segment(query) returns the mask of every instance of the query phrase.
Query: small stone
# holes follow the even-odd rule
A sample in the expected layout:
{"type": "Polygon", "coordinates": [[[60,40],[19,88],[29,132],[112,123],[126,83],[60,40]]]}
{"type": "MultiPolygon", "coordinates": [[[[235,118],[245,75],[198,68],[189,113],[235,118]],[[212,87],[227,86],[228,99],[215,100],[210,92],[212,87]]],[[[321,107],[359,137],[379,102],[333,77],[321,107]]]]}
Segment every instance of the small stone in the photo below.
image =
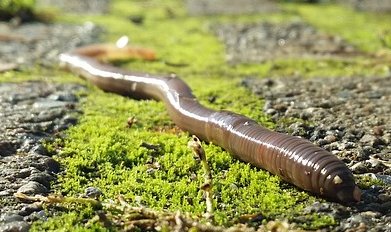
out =
{"type": "Polygon", "coordinates": [[[35,153],[43,155],[46,155],[47,153],[47,151],[42,144],[39,144],[34,146],[30,149],[29,153],[35,153]]]}
{"type": "Polygon", "coordinates": [[[8,156],[16,153],[16,150],[13,143],[8,141],[0,141],[0,157],[3,156],[8,156]]]}
{"type": "Polygon", "coordinates": [[[385,202],[391,201],[391,196],[386,194],[379,194],[378,197],[380,201],[385,202]]]}
{"type": "Polygon", "coordinates": [[[43,185],[39,183],[34,181],[31,181],[26,184],[20,187],[17,191],[18,193],[31,194],[38,194],[47,193],[48,191],[48,189],[43,185]]]}
{"type": "Polygon", "coordinates": [[[353,173],[358,174],[367,173],[368,171],[368,167],[366,166],[364,161],[356,163],[357,164],[352,165],[350,169],[351,169],[353,173]]]}
{"type": "Polygon", "coordinates": [[[267,109],[265,112],[266,114],[273,115],[278,112],[274,109],[270,108],[271,109],[267,109]]]}
{"type": "Polygon", "coordinates": [[[48,98],[55,101],[73,102],[77,102],[78,99],[76,95],[69,92],[63,91],[65,92],[57,92],[49,96],[48,98]]]}
{"type": "Polygon", "coordinates": [[[285,112],[287,109],[288,108],[286,104],[281,103],[279,104],[274,105],[274,106],[273,108],[277,111],[281,112],[285,112]]]}
{"type": "Polygon", "coordinates": [[[370,165],[366,165],[369,166],[370,171],[373,173],[377,173],[382,171],[386,169],[387,168],[386,165],[383,164],[380,160],[374,159],[370,159],[366,161],[365,162],[370,165]]]}
{"type": "Polygon", "coordinates": [[[319,139],[318,142],[319,145],[322,146],[323,146],[329,143],[327,140],[323,139],[319,139]]]}
{"type": "Polygon", "coordinates": [[[2,225],[0,225],[0,231],[3,232],[28,232],[30,228],[30,226],[27,222],[21,221],[16,221],[14,222],[6,223],[2,225]]]}
{"type": "Polygon", "coordinates": [[[43,99],[43,100],[38,101],[33,104],[33,108],[40,110],[46,110],[52,108],[64,108],[66,107],[68,103],[66,102],[55,101],[47,99],[43,99]]]}
{"type": "Polygon", "coordinates": [[[46,158],[48,159],[45,159],[44,163],[46,166],[48,171],[53,173],[57,173],[60,172],[60,165],[57,161],[50,157],[46,158]]]}
{"type": "Polygon", "coordinates": [[[376,126],[372,128],[374,135],[378,136],[382,136],[384,133],[384,127],[382,126],[376,126]]]}
{"type": "Polygon", "coordinates": [[[65,115],[63,119],[62,120],[64,124],[73,125],[75,125],[77,122],[77,118],[69,115],[65,115]]]}
{"type": "Polygon", "coordinates": [[[28,217],[30,221],[43,220],[47,220],[47,216],[45,211],[43,210],[39,210],[41,211],[34,212],[28,216],[28,217]]]}
{"type": "Polygon", "coordinates": [[[37,204],[31,204],[27,205],[23,207],[22,208],[18,213],[19,215],[23,216],[27,216],[33,213],[34,212],[36,212],[42,210],[42,207],[37,204]]]}
{"type": "Polygon", "coordinates": [[[390,145],[391,143],[391,133],[385,133],[382,137],[382,141],[383,141],[385,145],[390,145]]]}
{"type": "Polygon", "coordinates": [[[345,145],[345,149],[350,149],[356,147],[356,144],[352,142],[346,142],[345,145]]]}
{"type": "Polygon", "coordinates": [[[382,215],[378,212],[372,211],[365,211],[361,213],[360,212],[361,216],[368,218],[377,218],[381,216],[382,215]]]}
{"type": "Polygon", "coordinates": [[[318,105],[322,108],[328,108],[326,109],[331,108],[332,104],[328,101],[324,101],[322,102],[318,105]]]}
{"type": "Polygon", "coordinates": [[[30,181],[34,181],[39,183],[43,185],[47,188],[49,189],[50,187],[50,181],[54,179],[51,175],[48,174],[43,172],[38,172],[40,173],[35,173],[31,175],[28,179],[30,181]]]}
{"type": "Polygon", "coordinates": [[[22,179],[26,178],[31,175],[31,172],[33,168],[24,168],[20,170],[19,171],[19,172],[15,174],[15,177],[20,178],[24,178],[22,179]]]}
{"type": "Polygon", "coordinates": [[[375,153],[376,152],[374,148],[370,146],[364,146],[362,149],[364,157],[366,157],[366,159],[371,155],[375,153]]]}
{"type": "Polygon", "coordinates": [[[384,203],[380,206],[382,206],[381,209],[383,213],[390,212],[391,210],[391,201],[388,201],[384,203]]]}
{"type": "Polygon", "coordinates": [[[360,215],[355,215],[351,216],[350,219],[349,217],[347,221],[348,221],[353,224],[359,224],[362,220],[363,222],[363,217],[360,215]]]}
{"type": "Polygon", "coordinates": [[[328,143],[332,143],[336,141],[337,140],[335,136],[333,135],[328,135],[324,137],[324,141],[325,139],[328,143]]]}
{"type": "Polygon", "coordinates": [[[382,141],[380,139],[373,135],[365,134],[360,140],[361,143],[369,145],[373,147],[374,147],[382,143],[382,141]]]}
{"type": "Polygon", "coordinates": [[[85,197],[97,199],[102,195],[102,193],[100,189],[95,187],[89,187],[85,189],[85,197]]]}
{"type": "Polygon", "coordinates": [[[7,214],[9,215],[2,216],[0,221],[7,223],[12,222],[19,221],[23,221],[23,217],[17,214],[7,214]]]}
{"type": "Polygon", "coordinates": [[[0,197],[4,196],[8,196],[12,194],[11,193],[9,190],[2,190],[4,191],[0,191],[0,197]]]}

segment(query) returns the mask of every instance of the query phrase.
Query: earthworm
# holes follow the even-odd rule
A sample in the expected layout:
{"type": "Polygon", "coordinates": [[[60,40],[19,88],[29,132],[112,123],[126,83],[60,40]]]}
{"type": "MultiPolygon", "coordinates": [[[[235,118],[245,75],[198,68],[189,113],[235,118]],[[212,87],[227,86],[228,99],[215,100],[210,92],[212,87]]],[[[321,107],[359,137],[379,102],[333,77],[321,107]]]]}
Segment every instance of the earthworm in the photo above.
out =
{"type": "MultiPolygon", "coordinates": [[[[300,188],[325,198],[344,203],[360,201],[361,190],[356,186],[353,175],[346,165],[334,155],[302,138],[275,132],[263,127],[253,120],[237,113],[222,110],[216,111],[203,106],[199,103],[188,85],[174,74],[168,75],[153,75],[128,71],[100,62],[98,57],[111,52],[108,46],[98,45],[88,45],[60,55],[60,63],[67,69],[86,79],[105,91],[112,92],[125,96],[137,99],[155,99],[163,102],[171,118],[177,126],[186,131],[197,136],[203,140],[211,142],[220,146],[240,159],[261,168],[265,169],[300,188]]],[[[150,52],[140,51],[136,54],[146,54],[146,58],[150,59],[155,56],[150,52]]]]}

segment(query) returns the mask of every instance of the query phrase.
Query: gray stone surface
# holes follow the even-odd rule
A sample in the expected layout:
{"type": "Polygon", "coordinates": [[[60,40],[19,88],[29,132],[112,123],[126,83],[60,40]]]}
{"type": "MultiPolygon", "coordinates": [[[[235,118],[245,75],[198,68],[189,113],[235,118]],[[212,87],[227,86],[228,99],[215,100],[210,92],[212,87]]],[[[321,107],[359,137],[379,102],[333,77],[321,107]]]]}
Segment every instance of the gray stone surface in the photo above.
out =
{"type": "Polygon", "coordinates": [[[49,24],[38,23],[24,24],[17,26],[12,26],[8,24],[0,22],[0,63],[9,67],[13,65],[19,67],[30,66],[39,64],[49,66],[58,65],[58,56],[61,52],[68,51],[73,48],[87,44],[93,43],[98,41],[102,32],[103,31],[92,23],[86,23],[83,25],[71,25],[49,24]]]}
{"type": "Polygon", "coordinates": [[[62,11],[70,13],[96,14],[100,14],[107,13],[109,9],[110,0],[69,0],[65,1],[53,0],[37,0],[37,3],[36,3],[38,7],[51,7],[56,8],[62,11]]]}
{"type": "MultiPolygon", "coordinates": [[[[390,182],[391,176],[391,76],[380,78],[371,77],[363,78],[359,77],[343,78],[321,78],[305,79],[301,77],[295,77],[272,79],[264,79],[248,78],[242,81],[244,86],[265,99],[265,106],[263,110],[270,115],[277,125],[277,131],[303,137],[324,148],[341,158],[350,168],[357,177],[367,177],[384,181],[387,185],[381,186],[375,185],[363,190],[362,201],[352,207],[348,207],[330,202],[316,204],[306,209],[311,212],[317,212],[321,215],[331,215],[340,220],[340,224],[330,231],[391,231],[391,186],[390,182]]],[[[297,222],[302,222],[300,218],[296,218],[297,222]]]]}
{"type": "Polygon", "coordinates": [[[39,205],[16,201],[14,193],[24,193],[30,195],[40,194],[45,195],[50,191],[52,182],[56,179],[54,175],[60,171],[60,166],[51,156],[41,143],[52,140],[57,136],[61,136],[61,131],[76,123],[79,112],[77,108],[79,101],[76,95],[86,88],[75,84],[53,84],[42,82],[26,82],[24,83],[0,83],[0,197],[0,231],[27,231],[29,227],[28,222],[41,218],[41,214],[35,213],[43,210],[39,205]]]}
{"type": "Polygon", "coordinates": [[[186,0],[186,6],[188,11],[190,15],[212,15],[227,14],[231,15],[260,13],[271,12],[278,10],[278,7],[275,1],[265,0],[239,0],[241,1],[235,0],[186,0]]]}
{"type": "MultiPolygon", "coordinates": [[[[63,136],[62,131],[75,124],[80,113],[78,109],[80,92],[85,91],[84,86],[73,84],[56,84],[48,82],[31,81],[22,83],[0,83],[0,210],[0,231],[28,231],[31,222],[40,219],[46,220],[46,215],[41,206],[25,202],[18,201],[13,195],[18,192],[34,195],[38,194],[45,195],[51,191],[51,185],[56,179],[56,173],[60,172],[60,165],[51,156],[42,143],[63,136]]],[[[87,23],[83,25],[68,25],[35,23],[16,25],[0,23],[0,71],[4,71],[40,65],[58,67],[58,56],[61,52],[68,51],[78,46],[98,42],[102,30],[91,23],[87,23]]],[[[19,75],[16,71],[10,75],[19,75]]]]}
{"type": "Polygon", "coordinates": [[[349,5],[354,8],[361,11],[381,12],[391,12],[391,0],[340,0],[341,3],[349,5]]]}
{"type": "Polygon", "coordinates": [[[318,32],[317,30],[309,25],[302,22],[293,22],[284,24],[265,23],[255,24],[230,24],[216,25],[212,26],[212,30],[225,45],[227,61],[231,63],[244,63],[259,62],[267,60],[279,58],[300,57],[308,57],[312,58],[336,56],[348,56],[356,54],[354,47],[350,45],[337,36],[333,36],[318,32]]]}

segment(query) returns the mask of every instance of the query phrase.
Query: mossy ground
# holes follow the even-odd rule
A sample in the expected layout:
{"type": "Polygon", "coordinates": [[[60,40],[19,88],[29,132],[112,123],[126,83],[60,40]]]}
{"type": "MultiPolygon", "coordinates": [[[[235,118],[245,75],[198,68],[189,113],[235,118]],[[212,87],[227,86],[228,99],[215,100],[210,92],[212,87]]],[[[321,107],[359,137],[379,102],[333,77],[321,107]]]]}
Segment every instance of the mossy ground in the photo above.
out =
{"type": "MultiPolygon", "coordinates": [[[[284,5],[284,12],[260,16],[256,15],[237,17],[188,17],[180,0],[163,1],[155,0],[140,1],[114,0],[110,15],[98,16],[82,16],[64,15],[58,20],[73,23],[78,23],[88,20],[101,25],[107,30],[106,40],[112,42],[123,35],[128,35],[133,44],[151,48],[158,53],[158,61],[150,62],[137,60],[123,64],[124,68],[155,73],[177,73],[188,83],[202,103],[215,109],[226,109],[246,115],[271,128],[274,124],[262,113],[263,101],[238,85],[242,77],[249,76],[261,77],[300,75],[304,77],[323,76],[386,75],[390,67],[386,59],[368,59],[364,56],[349,60],[326,60],[296,59],[270,61],[265,63],[228,66],[224,59],[224,46],[207,30],[211,22],[247,22],[265,20],[281,22],[299,18],[312,24],[323,30],[343,36],[364,52],[375,54],[380,51],[388,53],[387,46],[373,33],[391,30],[388,24],[390,17],[356,13],[344,8],[333,6],[284,5]],[[128,20],[130,16],[143,18],[143,25],[135,24],[128,20]],[[353,17],[348,24],[340,23],[340,17],[353,17]],[[318,17],[324,14],[328,17],[318,17]]],[[[89,186],[98,187],[103,193],[103,200],[112,199],[122,194],[128,201],[160,210],[181,211],[200,216],[205,212],[206,206],[200,186],[203,182],[202,170],[187,147],[189,136],[186,132],[178,131],[170,120],[162,103],[151,101],[137,101],[103,92],[91,86],[79,124],[67,131],[67,137],[47,146],[51,149],[60,151],[57,158],[66,170],[59,178],[55,191],[67,196],[78,196],[89,186]],[[130,129],[125,125],[128,117],[134,117],[138,120],[130,129]],[[147,149],[142,143],[155,145],[157,149],[147,149]]],[[[301,221],[300,226],[311,229],[332,226],[337,222],[329,216],[303,214],[302,209],[318,199],[285,183],[277,177],[235,159],[214,144],[203,144],[213,173],[214,182],[216,223],[227,226],[235,223],[242,214],[262,214],[265,221],[284,217],[294,222],[296,217],[305,218],[306,222],[301,221]]],[[[94,216],[94,210],[75,205],[68,208],[66,212],[47,221],[34,223],[33,231],[47,229],[80,231],[107,230],[99,224],[84,230],[84,222],[94,216]]],[[[49,76],[59,76],[54,81],[81,81],[68,73],[37,68],[26,73],[12,72],[0,74],[0,78],[5,81],[35,79],[50,80],[49,76]]]]}

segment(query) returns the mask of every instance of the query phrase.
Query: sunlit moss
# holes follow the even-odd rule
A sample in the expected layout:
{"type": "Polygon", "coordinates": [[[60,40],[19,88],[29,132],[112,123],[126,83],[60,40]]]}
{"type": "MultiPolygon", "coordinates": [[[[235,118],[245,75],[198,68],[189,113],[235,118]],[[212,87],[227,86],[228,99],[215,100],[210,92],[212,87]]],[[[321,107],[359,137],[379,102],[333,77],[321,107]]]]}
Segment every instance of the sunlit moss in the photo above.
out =
{"type": "Polygon", "coordinates": [[[369,52],[375,52],[381,49],[387,48],[382,41],[382,35],[391,30],[391,26],[389,22],[391,21],[391,16],[387,14],[368,13],[362,12],[358,13],[350,8],[333,5],[322,5],[321,7],[314,5],[302,5],[299,7],[292,5],[286,8],[297,11],[303,19],[324,31],[332,34],[336,34],[341,36],[358,47],[361,50],[369,52]]]}
{"type": "Polygon", "coordinates": [[[32,11],[32,8],[33,10],[35,4],[35,0],[2,0],[0,3],[0,11],[2,14],[15,15],[23,11],[32,11]]]}

